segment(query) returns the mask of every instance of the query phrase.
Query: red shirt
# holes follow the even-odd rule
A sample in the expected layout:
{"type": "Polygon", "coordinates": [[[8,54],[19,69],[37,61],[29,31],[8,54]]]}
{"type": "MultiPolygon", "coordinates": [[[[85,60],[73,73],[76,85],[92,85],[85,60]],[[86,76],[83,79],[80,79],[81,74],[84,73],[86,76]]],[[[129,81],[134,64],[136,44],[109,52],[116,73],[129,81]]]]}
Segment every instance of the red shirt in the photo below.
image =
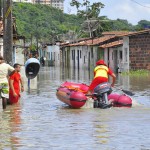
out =
{"type": "Polygon", "coordinates": [[[16,72],[14,74],[10,76],[10,80],[13,80],[14,81],[13,84],[15,92],[20,92],[20,81],[21,77],[20,73],[16,72]]]}

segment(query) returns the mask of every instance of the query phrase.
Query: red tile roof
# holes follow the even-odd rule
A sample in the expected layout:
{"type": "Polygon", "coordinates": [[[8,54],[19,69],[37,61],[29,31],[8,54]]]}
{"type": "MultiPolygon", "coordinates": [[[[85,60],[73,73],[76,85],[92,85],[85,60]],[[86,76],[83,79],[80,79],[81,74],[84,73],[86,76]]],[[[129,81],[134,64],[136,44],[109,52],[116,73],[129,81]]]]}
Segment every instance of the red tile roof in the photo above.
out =
{"type": "Polygon", "coordinates": [[[118,38],[122,38],[124,36],[133,36],[139,34],[148,33],[146,32],[150,33],[150,29],[146,29],[148,30],[144,30],[136,32],[119,31],[103,32],[103,35],[106,35],[98,38],[92,39],[88,39],[76,42],[76,43],[71,44],[67,43],[61,45],[65,47],[68,46],[68,47],[77,46],[87,46],[100,45],[101,43],[101,46],[99,46],[103,48],[108,47],[113,47],[118,46],[123,44],[123,41],[122,40],[113,42],[106,44],[102,45],[103,43],[108,41],[112,39],[118,38]]]}
{"type": "Polygon", "coordinates": [[[106,44],[101,45],[98,47],[103,48],[107,48],[119,46],[123,45],[123,40],[120,40],[106,44]]]}
{"type": "Polygon", "coordinates": [[[88,40],[85,40],[77,43],[69,44],[66,46],[71,46],[69,47],[74,46],[84,46],[97,45],[104,42],[109,40],[115,38],[115,36],[105,36],[97,38],[90,40],[92,39],[88,40]]]}
{"type": "Polygon", "coordinates": [[[108,32],[104,32],[101,34],[105,36],[112,35],[121,35],[130,33],[132,32],[126,31],[109,31],[108,32]]]}
{"type": "Polygon", "coordinates": [[[130,32],[126,34],[118,35],[118,37],[128,36],[132,36],[145,33],[150,33],[150,29],[145,29],[147,30],[143,30],[135,32],[130,32]]]}

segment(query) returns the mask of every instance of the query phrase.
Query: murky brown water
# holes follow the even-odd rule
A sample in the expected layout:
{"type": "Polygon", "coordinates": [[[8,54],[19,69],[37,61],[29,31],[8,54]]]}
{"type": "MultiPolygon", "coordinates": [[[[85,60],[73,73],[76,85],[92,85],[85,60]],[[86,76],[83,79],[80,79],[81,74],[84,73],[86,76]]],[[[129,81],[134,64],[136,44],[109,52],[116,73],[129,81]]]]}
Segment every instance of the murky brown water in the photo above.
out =
{"type": "MultiPolygon", "coordinates": [[[[0,112],[0,149],[9,150],[75,150],[101,150],[150,150],[150,84],[150,75],[143,78],[141,77],[136,77],[118,76],[116,84],[124,89],[133,91],[135,94],[134,99],[143,105],[141,105],[130,109],[124,108],[113,108],[104,110],[98,109],[71,109],[58,100],[57,100],[55,95],[57,87],[63,82],[67,80],[70,81],[81,82],[89,84],[92,79],[92,74],[85,70],[80,71],[62,70],[58,68],[41,68],[39,77],[32,81],[31,89],[22,94],[22,99],[19,104],[12,106],[8,106],[6,110],[0,112]]],[[[116,90],[115,90],[115,92],[121,92],[116,90]]]]}

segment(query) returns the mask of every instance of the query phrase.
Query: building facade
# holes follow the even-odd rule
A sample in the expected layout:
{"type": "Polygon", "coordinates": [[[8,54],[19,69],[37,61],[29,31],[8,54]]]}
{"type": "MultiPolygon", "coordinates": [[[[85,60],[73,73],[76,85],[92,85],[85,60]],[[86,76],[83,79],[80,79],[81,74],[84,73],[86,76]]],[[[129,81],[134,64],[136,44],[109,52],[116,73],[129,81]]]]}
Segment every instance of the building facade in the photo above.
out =
{"type": "Polygon", "coordinates": [[[64,9],[64,0],[34,0],[34,3],[44,4],[47,5],[51,5],[51,6],[59,9],[63,11],[64,9]]]}
{"type": "Polygon", "coordinates": [[[13,0],[13,2],[23,2],[30,3],[34,3],[34,0],[13,0]]]}
{"type": "Polygon", "coordinates": [[[77,68],[79,69],[83,67],[90,68],[94,67],[95,66],[95,62],[99,59],[104,59],[107,65],[115,72],[127,72],[130,70],[134,70],[143,69],[150,70],[150,28],[149,30],[145,30],[136,32],[128,33],[125,34],[123,33],[119,35],[118,34],[110,35],[109,36],[105,35],[97,39],[83,41],[76,43],[66,45],[62,45],[61,50],[61,57],[62,64],[66,67],[77,68]]]}

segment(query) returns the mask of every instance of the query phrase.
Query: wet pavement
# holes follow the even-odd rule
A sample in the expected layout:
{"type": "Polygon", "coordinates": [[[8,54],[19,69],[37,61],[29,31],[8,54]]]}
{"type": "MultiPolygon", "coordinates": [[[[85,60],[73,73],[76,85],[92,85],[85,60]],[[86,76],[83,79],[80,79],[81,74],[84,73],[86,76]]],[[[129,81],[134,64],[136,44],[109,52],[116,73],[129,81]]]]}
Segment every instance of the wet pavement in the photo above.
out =
{"type": "MultiPolygon", "coordinates": [[[[31,81],[30,90],[27,86],[27,81],[25,78],[26,90],[22,95],[22,98],[18,104],[12,106],[8,106],[6,110],[0,110],[0,149],[9,150],[77,150],[94,150],[132,150],[150,150],[150,114],[150,75],[143,77],[136,76],[132,77],[119,75],[117,78],[116,87],[121,87],[126,90],[130,90],[136,94],[132,98],[140,104],[131,108],[113,108],[104,110],[96,108],[97,109],[70,109],[56,98],[56,90],[59,85],[65,81],[69,81],[80,82],[89,84],[93,76],[88,70],[73,70],[50,67],[42,67],[38,76],[38,77],[31,81]]],[[[121,92],[114,88],[114,92],[121,92]]]]}

